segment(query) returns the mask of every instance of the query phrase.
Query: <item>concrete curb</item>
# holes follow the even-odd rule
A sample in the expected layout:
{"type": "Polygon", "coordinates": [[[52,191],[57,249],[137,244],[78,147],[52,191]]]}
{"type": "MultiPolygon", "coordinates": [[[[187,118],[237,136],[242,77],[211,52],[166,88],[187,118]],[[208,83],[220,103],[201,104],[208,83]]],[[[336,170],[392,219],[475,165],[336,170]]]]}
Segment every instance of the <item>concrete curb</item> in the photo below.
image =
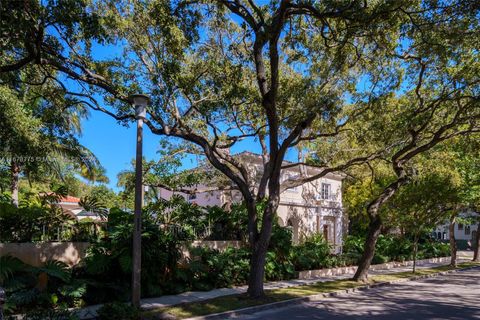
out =
{"type": "Polygon", "coordinates": [[[480,266],[473,266],[459,269],[443,271],[427,275],[416,276],[406,279],[401,279],[390,281],[348,289],[302,297],[267,304],[218,313],[184,319],[185,320],[207,320],[228,319],[234,317],[256,313],[262,311],[294,305],[303,302],[312,302],[321,300],[327,297],[334,297],[339,295],[362,291],[380,287],[388,286],[406,282],[437,277],[443,275],[465,271],[475,269],[480,269],[480,266]]]}

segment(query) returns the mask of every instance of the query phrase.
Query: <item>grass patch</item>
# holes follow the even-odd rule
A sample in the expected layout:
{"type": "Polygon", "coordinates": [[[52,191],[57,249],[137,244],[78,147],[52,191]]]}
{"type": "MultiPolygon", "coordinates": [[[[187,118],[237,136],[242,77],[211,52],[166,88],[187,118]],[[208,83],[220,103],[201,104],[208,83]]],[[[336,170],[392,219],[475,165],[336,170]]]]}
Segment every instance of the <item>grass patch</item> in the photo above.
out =
{"type": "MultiPolygon", "coordinates": [[[[266,296],[261,299],[249,299],[246,294],[232,295],[211,299],[199,302],[181,304],[169,307],[166,307],[144,312],[143,314],[147,319],[159,314],[170,314],[180,319],[217,313],[270,303],[319,294],[345,290],[364,286],[366,284],[349,280],[334,280],[336,281],[320,282],[315,284],[290,287],[278,289],[266,290],[266,296]]],[[[369,283],[379,283],[411,278],[415,276],[432,274],[454,269],[449,266],[440,266],[438,267],[418,269],[414,275],[411,271],[380,275],[369,276],[369,283]]],[[[457,269],[467,268],[480,265],[479,263],[469,262],[458,265],[457,269]]]]}

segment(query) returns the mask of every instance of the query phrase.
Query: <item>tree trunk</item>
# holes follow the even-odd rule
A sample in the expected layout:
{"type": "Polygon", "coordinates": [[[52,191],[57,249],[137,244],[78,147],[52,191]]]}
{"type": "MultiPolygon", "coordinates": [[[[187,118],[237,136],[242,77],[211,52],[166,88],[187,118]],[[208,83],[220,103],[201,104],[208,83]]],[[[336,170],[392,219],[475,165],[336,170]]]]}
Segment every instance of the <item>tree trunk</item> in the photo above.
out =
{"type": "Polygon", "coordinates": [[[418,250],[418,237],[419,236],[415,235],[414,242],[413,263],[413,273],[416,273],[416,266],[418,250]]]}
{"type": "Polygon", "coordinates": [[[455,228],[456,215],[452,215],[451,220],[450,218],[449,233],[449,239],[451,255],[451,259],[450,266],[455,267],[457,267],[457,258],[456,260],[457,252],[457,246],[454,232],[455,228]]]}
{"type": "MultiPolygon", "coordinates": [[[[271,235],[274,214],[278,207],[278,202],[274,196],[274,199],[270,199],[264,211],[263,215],[261,232],[255,237],[254,243],[251,243],[252,251],[252,256],[250,260],[250,271],[247,292],[250,298],[258,298],[264,296],[264,278],[265,270],[264,270],[266,259],[266,255],[271,235]]],[[[255,211],[256,216],[256,209],[250,209],[255,211]]]]}
{"type": "Polygon", "coordinates": [[[11,162],[11,185],[10,187],[12,202],[17,208],[19,204],[19,180],[20,168],[18,164],[13,160],[11,162]]]}
{"type": "Polygon", "coordinates": [[[265,264],[268,245],[262,245],[258,244],[254,250],[251,257],[250,262],[250,271],[248,284],[248,288],[247,292],[250,298],[258,298],[264,296],[264,287],[263,289],[264,281],[264,268],[265,264]]]}
{"type": "Polygon", "coordinates": [[[472,244],[474,252],[473,261],[480,261],[479,253],[480,251],[480,221],[477,226],[477,229],[475,239],[473,239],[474,241],[472,244]]]}
{"type": "Polygon", "coordinates": [[[398,175],[398,179],[390,184],[377,198],[368,205],[367,211],[370,222],[367,237],[365,243],[364,252],[361,258],[356,272],[353,278],[356,281],[367,281],[368,270],[375,253],[375,246],[382,227],[382,222],[378,212],[383,204],[387,202],[399,189],[403,184],[407,183],[408,179],[404,170],[396,163],[396,169],[398,175]]]}
{"type": "Polygon", "coordinates": [[[379,235],[380,235],[382,224],[381,218],[377,216],[369,223],[369,227],[367,237],[365,243],[364,252],[359,262],[357,270],[353,278],[356,281],[361,281],[366,282],[368,274],[368,270],[370,266],[375,253],[375,246],[379,235]]]}

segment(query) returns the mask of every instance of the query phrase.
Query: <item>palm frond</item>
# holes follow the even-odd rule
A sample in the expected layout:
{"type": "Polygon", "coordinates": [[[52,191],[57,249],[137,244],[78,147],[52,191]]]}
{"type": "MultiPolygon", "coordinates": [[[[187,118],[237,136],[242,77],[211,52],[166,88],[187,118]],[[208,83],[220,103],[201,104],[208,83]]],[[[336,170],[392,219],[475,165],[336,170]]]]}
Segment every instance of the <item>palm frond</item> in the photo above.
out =
{"type": "Polygon", "coordinates": [[[57,261],[49,260],[41,267],[37,268],[38,272],[44,272],[50,277],[56,278],[61,280],[64,282],[69,282],[71,278],[71,272],[67,265],[61,261],[57,261]]]}
{"type": "Polygon", "coordinates": [[[101,203],[100,202],[97,197],[93,196],[85,196],[80,199],[79,204],[79,205],[87,211],[89,211],[95,213],[99,215],[103,218],[106,218],[108,211],[105,205],[101,203]]]}
{"type": "Polygon", "coordinates": [[[14,275],[14,273],[25,271],[25,270],[29,267],[19,259],[10,255],[8,255],[0,257],[0,284],[2,284],[8,279],[14,275]]]}

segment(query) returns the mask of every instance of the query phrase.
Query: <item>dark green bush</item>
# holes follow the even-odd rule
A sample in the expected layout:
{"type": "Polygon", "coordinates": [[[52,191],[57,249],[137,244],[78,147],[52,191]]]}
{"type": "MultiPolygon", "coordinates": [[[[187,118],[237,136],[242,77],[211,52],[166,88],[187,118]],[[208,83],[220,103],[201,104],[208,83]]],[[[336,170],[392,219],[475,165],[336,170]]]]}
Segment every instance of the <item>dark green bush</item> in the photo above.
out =
{"type": "Polygon", "coordinates": [[[248,278],[249,268],[249,260],[250,254],[248,250],[243,248],[239,249],[232,248],[228,248],[223,252],[219,252],[215,250],[207,249],[202,249],[202,255],[193,259],[189,264],[191,274],[189,279],[192,289],[207,290],[217,287],[228,287],[245,284],[248,278]]]}
{"type": "Polygon", "coordinates": [[[292,258],[292,252],[293,248],[292,241],[292,233],[289,228],[281,227],[275,224],[272,230],[272,234],[266,258],[265,275],[266,280],[270,281],[290,279],[295,276],[295,267],[292,258]]]}
{"type": "Polygon", "coordinates": [[[71,272],[64,263],[57,261],[47,261],[42,267],[35,267],[27,265],[15,257],[9,256],[2,256],[0,259],[0,285],[6,290],[7,298],[5,309],[7,313],[20,313],[34,311],[42,312],[48,310],[52,310],[56,308],[65,308],[75,306],[80,306],[83,304],[82,297],[85,292],[85,283],[77,279],[72,279],[71,272]]]}
{"type": "Polygon", "coordinates": [[[293,262],[296,271],[319,269],[325,267],[331,266],[331,263],[327,262],[328,258],[330,255],[330,248],[328,244],[321,235],[313,235],[305,240],[302,244],[294,247],[292,254],[293,262]]]}
{"type": "MultiPolygon", "coordinates": [[[[179,274],[178,279],[182,279],[183,284],[177,280],[177,286],[181,286],[195,290],[209,290],[214,288],[229,287],[236,285],[244,285],[248,282],[250,252],[248,248],[228,248],[222,252],[206,248],[191,248],[191,259],[178,270],[179,274]]],[[[276,280],[289,279],[293,277],[295,273],[294,265],[291,260],[292,243],[291,242],[291,231],[285,227],[274,226],[271,240],[266,260],[265,273],[266,280],[276,280]]]]}
{"type": "MultiPolygon", "coordinates": [[[[390,235],[380,235],[377,241],[375,253],[372,263],[375,264],[379,264],[394,261],[404,261],[413,259],[413,241],[406,236],[390,235]]],[[[419,240],[417,259],[423,259],[435,257],[448,256],[449,254],[449,248],[448,244],[444,244],[424,237],[419,240]]],[[[365,238],[354,236],[348,236],[344,243],[343,251],[345,256],[354,263],[357,263],[363,252],[365,238]]]]}
{"type": "Polygon", "coordinates": [[[127,303],[114,302],[105,304],[97,311],[98,319],[101,320],[135,320],[140,319],[140,313],[138,309],[127,303]]]}
{"type": "MultiPolygon", "coordinates": [[[[132,264],[132,243],[133,215],[119,210],[114,210],[112,219],[108,222],[108,237],[90,246],[83,264],[76,270],[75,275],[80,278],[85,279],[88,283],[88,289],[84,299],[89,303],[99,303],[112,300],[125,301],[129,299],[132,264]]],[[[144,213],[142,221],[142,283],[146,283],[142,288],[142,295],[146,297],[162,295],[166,292],[176,292],[172,288],[172,284],[176,281],[175,276],[178,263],[180,259],[180,240],[176,238],[176,234],[168,230],[162,230],[155,222],[153,216],[144,213]]]]}
{"type": "MultiPolygon", "coordinates": [[[[42,310],[38,311],[27,312],[23,317],[22,320],[79,320],[78,316],[73,312],[66,310],[42,310]]],[[[8,320],[17,320],[18,318],[12,316],[12,317],[7,316],[5,319],[8,320]]]]}
{"type": "Polygon", "coordinates": [[[210,233],[206,238],[206,240],[234,240],[247,241],[247,236],[248,214],[245,205],[241,204],[233,204],[229,211],[219,207],[213,207],[208,209],[208,218],[210,227],[210,233]]]}
{"type": "Polygon", "coordinates": [[[450,254],[450,247],[448,243],[444,243],[430,240],[419,244],[419,247],[417,257],[419,259],[427,259],[431,258],[449,256],[450,254]]]}

